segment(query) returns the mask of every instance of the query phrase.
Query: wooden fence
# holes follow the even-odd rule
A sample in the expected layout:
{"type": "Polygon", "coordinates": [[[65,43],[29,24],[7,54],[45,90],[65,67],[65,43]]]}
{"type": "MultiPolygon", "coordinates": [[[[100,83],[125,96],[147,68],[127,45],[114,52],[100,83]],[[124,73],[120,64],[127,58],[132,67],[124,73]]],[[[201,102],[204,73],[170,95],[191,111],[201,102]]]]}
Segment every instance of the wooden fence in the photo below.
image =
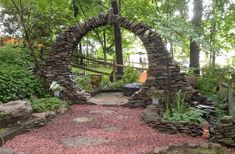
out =
{"type": "Polygon", "coordinates": [[[146,69],[148,68],[139,67],[129,66],[132,64],[138,64],[142,66],[148,66],[148,63],[128,63],[128,65],[115,64],[117,63],[115,62],[117,61],[109,59],[105,61],[105,60],[101,58],[97,58],[85,56],[79,56],[80,61],[82,58],[82,63],[78,64],[74,64],[73,62],[72,66],[79,68],[85,71],[83,72],[86,74],[87,74],[86,70],[87,71],[93,72],[98,74],[110,76],[111,74],[112,73],[113,75],[113,79],[115,80],[117,76],[116,71],[118,67],[122,67],[123,68],[127,67],[131,67],[140,71],[148,70],[146,69]],[[108,67],[112,68],[112,72],[109,72],[101,71],[103,70],[98,70],[99,66],[100,68],[101,66],[108,67]]]}

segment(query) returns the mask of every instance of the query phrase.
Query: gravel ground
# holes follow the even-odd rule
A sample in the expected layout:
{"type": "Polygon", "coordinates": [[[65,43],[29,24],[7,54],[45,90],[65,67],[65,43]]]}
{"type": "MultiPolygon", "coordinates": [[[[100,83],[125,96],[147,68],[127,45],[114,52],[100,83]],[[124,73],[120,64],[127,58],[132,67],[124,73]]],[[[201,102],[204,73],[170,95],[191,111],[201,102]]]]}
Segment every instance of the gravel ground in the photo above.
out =
{"type": "Polygon", "coordinates": [[[159,147],[175,144],[186,143],[198,143],[204,141],[203,139],[190,137],[185,135],[172,135],[156,132],[139,119],[140,115],[143,111],[143,109],[131,109],[119,107],[89,106],[91,105],[73,105],[67,113],[59,116],[49,123],[44,127],[38,129],[34,129],[27,133],[17,136],[12,140],[7,142],[4,146],[4,148],[8,148],[28,154],[137,154],[153,150],[156,146],[159,147]],[[87,118],[90,120],[79,121],[73,120],[81,117],[83,119],[87,118]],[[105,114],[101,114],[103,110],[105,114]],[[65,145],[69,143],[69,146],[65,145]]]}

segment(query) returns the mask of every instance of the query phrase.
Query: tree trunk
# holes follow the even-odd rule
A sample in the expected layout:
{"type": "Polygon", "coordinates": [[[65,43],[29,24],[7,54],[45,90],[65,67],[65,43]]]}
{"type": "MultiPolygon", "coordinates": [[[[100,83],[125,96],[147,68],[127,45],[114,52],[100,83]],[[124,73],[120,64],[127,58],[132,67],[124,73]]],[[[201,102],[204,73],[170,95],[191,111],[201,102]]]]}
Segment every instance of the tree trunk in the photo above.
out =
{"type": "MultiPolygon", "coordinates": [[[[210,30],[210,42],[209,40],[210,44],[210,64],[213,66],[215,66],[216,52],[217,51],[214,51],[213,47],[215,38],[216,36],[216,24],[217,26],[216,21],[216,19],[214,18],[212,22],[212,24],[210,30]]],[[[215,11],[214,9],[212,14],[213,14],[214,17],[215,11]]]]}
{"type": "MultiPolygon", "coordinates": [[[[201,75],[200,74],[200,45],[195,41],[191,37],[190,44],[190,68],[196,69],[194,71],[194,73],[197,76],[201,75]]],[[[193,1],[194,9],[193,8],[194,15],[192,19],[192,23],[194,27],[196,32],[199,34],[200,32],[202,20],[202,12],[203,8],[202,4],[202,0],[195,0],[193,1]]]]}
{"type": "MultiPolygon", "coordinates": [[[[119,24],[114,24],[114,28],[115,42],[115,46],[116,62],[118,64],[123,65],[123,58],[122,49],[121,34],[120,28],[119,24]]],[[[118,15],[119,14],[118,5],[116,0],[112,0],[112,6],[114,13],[114,14],[118,15]]],[[[123,74],[123,68],[121,67],[117,67],[117,75],[122,76],[123,74]]]]}
{"type": "Polygon", "coordinates": [[[200,65],[199,61],[200,57],[200,49],[198,44],[194,41],[193,42],[191,38],[190,43],[190,68],[193,68],[194,70],[194,74],[197,76],[201,75],[200,74],[200,65]]]}
{"type": "Polygon", "coordinates": [[[106,37],[106,32],[104,29],[103,34],[103,51],[104,57],[104,61],[107,62],[107,50],[106,37]]]}

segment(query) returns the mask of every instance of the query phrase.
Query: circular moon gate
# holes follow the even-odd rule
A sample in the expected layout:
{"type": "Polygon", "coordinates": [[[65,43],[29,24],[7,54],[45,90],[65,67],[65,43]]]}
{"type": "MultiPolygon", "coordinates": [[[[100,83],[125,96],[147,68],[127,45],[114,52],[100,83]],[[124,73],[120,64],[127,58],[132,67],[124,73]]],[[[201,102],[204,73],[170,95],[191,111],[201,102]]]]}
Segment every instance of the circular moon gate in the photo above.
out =
{"type": "Polygon", "coordinates": [[[147,52],[149,64],[148,73],[148,77],[143,87],[138,94],[136,94],[130,99],[129,104],[134,106],[145,105],[149,102],[149,98],[147,97],[146,92],[150,87],[160,90],[165,90],[168,88],[173,91],[177,91],[180,89],[187,93],[194,94],[194,89],[186,82],[184,75],[180,73],[180,69],[179,67],[170,56],[165,47],[160,36],[156,32],[152,31],[150,27],[144,24],[135,21],[129,20],[121,16],[115,15],[111,12],[105,14],[100,14],[96,17],[92,17],[85,22],[76,25],[70,28],[58,36],[55,42],[52,47],[52,52],[46,62],[44,73],[48,85],[50,85],[53,81],[57,81],[60,85],[64,87],[61,97],[68,100],[80,102],[82,101],[86,101],[86,97],[71,79],[71,72],[70,67],[72,56],[73,51],[81,40],[83,36],[93,29],[103,26],[110,25],[116,23],[120,25],[120,27],[124,28],[132,32],[140,38],[144,45],[147,52]]]}

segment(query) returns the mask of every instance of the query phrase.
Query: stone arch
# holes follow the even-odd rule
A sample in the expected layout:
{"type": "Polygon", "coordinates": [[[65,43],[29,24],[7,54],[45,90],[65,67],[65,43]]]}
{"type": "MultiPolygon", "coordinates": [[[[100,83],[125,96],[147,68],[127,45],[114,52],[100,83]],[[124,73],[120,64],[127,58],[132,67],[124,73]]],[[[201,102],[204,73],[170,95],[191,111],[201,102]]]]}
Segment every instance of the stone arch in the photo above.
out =
{"type": "Polygon", "coordinates": [[[121,27],[126,29],[132,32],[140,38],[144,45],[148,56],[149,65],[148,72],[148,78],[140,92],[132,97],[129,102],[129,105],[133,106],[145,105],[148,103],[149,99],[146,94],[146,91],[151,87],[155,87],[156,89],[163,90],[170,84],[171,91],[177,91],[181,89],[191,95],[194,91],[190,85],[186,82],[184,75],[180,73],[180,69],[179,67],[170,56],[164,45],[160,36],[156,33],[148,26],[144,24],[131,20],[125,19],[127,18],[121,16],[115,15],[111,12],[106,13],[108,14],[99,14],[98,16],[89,18],[86,22],[78,24],[70,28],[58,36],[55,42],[52,47],[52,52],[46,62],[46,65],[44,73],[46,77],[46,80],[49,86],[54,80],[58,82],[65,88],[62,92],[62,97],[65,99],[77,101],[86,101],[86,97],[82,94],[79,88],[70,80],[71,72],[69,69],[71,61],[72,56],[72,52],[82,38],[86,34],[93,29],[103,26],[110,25],[114,23],[118,23],[121,27]]]}

